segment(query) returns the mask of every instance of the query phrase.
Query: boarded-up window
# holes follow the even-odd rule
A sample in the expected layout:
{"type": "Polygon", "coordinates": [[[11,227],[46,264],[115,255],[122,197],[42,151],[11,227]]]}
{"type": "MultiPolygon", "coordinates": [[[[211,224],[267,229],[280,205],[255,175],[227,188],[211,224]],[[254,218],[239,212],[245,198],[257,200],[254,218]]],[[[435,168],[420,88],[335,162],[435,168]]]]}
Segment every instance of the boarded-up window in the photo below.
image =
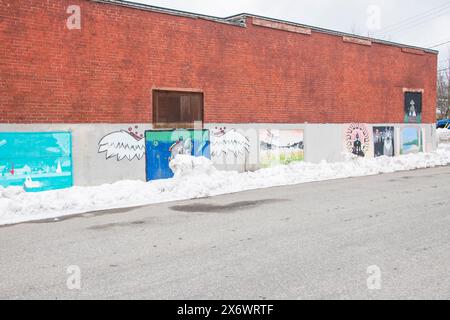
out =
{"type": "Polygon", "coordinates": [[[194,128],[194,122],[203,122],[203,94],[200,93],[169,91],[153,91],[153,121],[155,128],[194,128]]]}

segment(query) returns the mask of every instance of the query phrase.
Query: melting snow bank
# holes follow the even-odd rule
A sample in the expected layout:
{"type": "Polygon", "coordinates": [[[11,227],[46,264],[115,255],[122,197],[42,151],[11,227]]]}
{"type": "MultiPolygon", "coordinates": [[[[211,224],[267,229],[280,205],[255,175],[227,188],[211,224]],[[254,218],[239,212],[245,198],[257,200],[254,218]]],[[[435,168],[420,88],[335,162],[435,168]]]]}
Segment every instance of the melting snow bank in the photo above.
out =
{"type": "Polygon", "coordinates": [[[384,157],[369,159],[349,157],[348,161],[337,163],[330,163],[324,162],[316,164],[302,162],[251,172],[243,173],[219,171],[213,165],[211,161],[205,158],[195,158],[188,156],[179,156],[169,164],[176,175],[173,179],[157,181],[147,183],[139,181],[125,181],[94,187],[74,187],[69,189],[35,193],[26,193],[20,188],[0,188],[0,225],[18,223],[28,221],[54,218],[63,216],[116,208],[130,207],[142,205],[212,196],[248,190],[278,186],[298,184],[309,182],[344,178],[365,176],[446,165],[450,164],[450,144],[441,144],[436,152],[406,155],[392,158],[384,157]]]}
{"type": "Polygon", "coordinates": [[[443,129],[439,128],[441,129],[437,129],[437,135],[438,141],[442,143],[446,143],[450,142],[450,129],[443,129]]]}

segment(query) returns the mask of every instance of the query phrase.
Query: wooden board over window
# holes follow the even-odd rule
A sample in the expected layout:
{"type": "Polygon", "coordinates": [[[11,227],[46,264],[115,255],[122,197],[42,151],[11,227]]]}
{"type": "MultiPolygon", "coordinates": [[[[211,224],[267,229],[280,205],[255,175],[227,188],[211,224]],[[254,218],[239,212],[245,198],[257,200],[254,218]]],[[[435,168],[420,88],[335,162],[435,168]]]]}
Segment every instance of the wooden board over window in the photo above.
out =
{"type": "Polygon", "coordinates": [[[155,128],[188,128],[186,129],[194,128],[194,122],[198,122],[203,123],[203,94],[201,93],[170,91],[155,90],[153,93],[153,123],[155,128]]]}

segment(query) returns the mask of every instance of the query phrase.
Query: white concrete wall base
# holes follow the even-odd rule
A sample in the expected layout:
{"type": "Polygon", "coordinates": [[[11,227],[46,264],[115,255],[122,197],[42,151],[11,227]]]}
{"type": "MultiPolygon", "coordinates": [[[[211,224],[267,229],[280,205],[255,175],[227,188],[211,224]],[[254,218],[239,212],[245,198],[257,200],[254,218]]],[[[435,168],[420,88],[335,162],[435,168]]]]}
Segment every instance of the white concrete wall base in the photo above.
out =
{"type": "MultiPolygon", "coordinates": [[[[120,159],[116,156],[111,156],[108,160],[105,152],[99,154],[99,143],[105,136],[116,133],[120,134],[122,130],[126,133],[130,128],[133,134],[143,135],[145,131],[152,129],[152,124],[138,124],[0,124],[0,132],[33,132],[66,131],[72,132],[73,148],[73,170],[74,184],[80,186],[89,186],[115,182],[121,180],[140,180],[145,181],[146,177],[145,168],[145,155],[139,159],[135,157],[131,160],[127,158],[120,159]]],[[[205,124],[205,128],[210,130],[212,136],[219,128],[234,129],[245,134],[249,143],[249,151],[237,156],[226,156],[227,159],[216,160],[218,169],[245,171],[258,170],[259,146],[259,130],[270,129],[277,130],[299,129],[304,130],[304,141],[305,161],[317,163],[323,160],[331,162],[343,161],[344,157],[344,134],[347,124],[236,124],[211,123],[205,124]]],[[[396,131],[395,138],[396,155],[400,153],[400,133],[403,127],[416,127],[422,130],[424,142],[424,151],[429,152],[436,150],[437,142],[435,124],[423,124],[419,125],[407,124],[366,124],[373,144],[373,126],[394,126],[396,131]]],[[[110,135],[110,141],[114,141],[115,137],[110,135]]],[[[136,143],[142,143],[142,139],[140,142],[136,138],[136,143]]]]}

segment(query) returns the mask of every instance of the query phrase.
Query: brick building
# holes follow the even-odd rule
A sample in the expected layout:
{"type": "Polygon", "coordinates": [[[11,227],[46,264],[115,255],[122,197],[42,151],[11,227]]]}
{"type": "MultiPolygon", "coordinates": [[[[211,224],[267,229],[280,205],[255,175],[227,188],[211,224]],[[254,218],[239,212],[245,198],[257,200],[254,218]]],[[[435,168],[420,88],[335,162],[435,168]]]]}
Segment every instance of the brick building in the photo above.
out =
{"type": "MultiPolygon", "coordinates": [[[[301,144],[305,159],[312,162],[341,160],[345,149],[366,156],[378,156],[376,143],[385,131],[393,142],[394,154],[407,153],[404,130],[417,130],[417,150],[434,151],[436,140],[433,129],[435,123],[437,51],[346,34],[334,31],[247,14],[218,18],[115,0],[0,0],[0,132],[67,132],[71,134],[73,169],[75,184],[86,185],[125,179],[145,179],[145,161],[142,153],[126,153],[123,157],[108,149],[108,144],[125,143],[131,136],[136,144],[133,150],[142,150],[143,130],[155,128],[191,128],[195,120],[211,131],[211,140],[224,137],[240,144],[240,150],[232,152],[237,158],[230,167],[242,170],[254,169],[261,166],[261,145],[268,142],[265,136],[276,137],[268,144],[283,144],[284,129],[301,139],[289,141],[284,147],[301,144]],[[124,140],[114,133],[128,134],[124,140]]],[[[226,150],[219,149],[223,157],[228,157],[226,150]]],[[[212,141],[213,148],[221,143],[212,141]]],[[[10,170],[11,163],[2,166],[10,170]]]]}

